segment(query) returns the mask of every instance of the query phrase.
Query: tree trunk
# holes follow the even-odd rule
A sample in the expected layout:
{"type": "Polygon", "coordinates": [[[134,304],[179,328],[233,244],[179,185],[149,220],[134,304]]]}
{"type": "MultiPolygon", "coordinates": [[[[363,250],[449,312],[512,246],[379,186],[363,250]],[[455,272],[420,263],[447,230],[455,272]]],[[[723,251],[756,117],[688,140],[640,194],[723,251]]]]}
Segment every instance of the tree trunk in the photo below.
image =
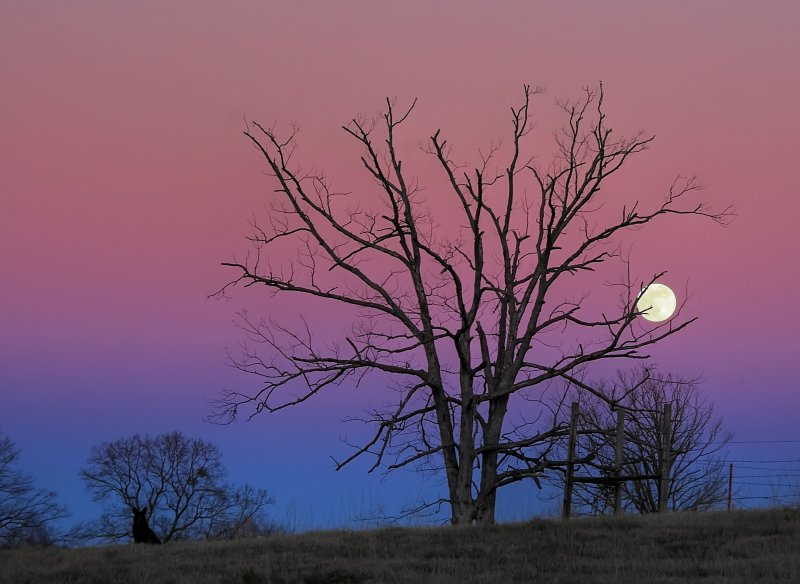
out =
{"type": "Polygon", "coordinates": [[[477,524],[481,526],[488,525],[495,525],[496,490],[492,490],[479,504],[477,511],[477,524]]]}
{"type": "MultiPolygon", "coordinates": [[[[478,499],[476,506],[476,520],[479,525],[493,525],[495,521],[496,494],[498,470],[498,450],[490,450],[483,453],[481,460],[481,474],[478,499]]],[[[507,411],[508,397],[503,396],[490,401],[488,421],[484,435],[483,447],[499,445],[505,415],[507,411]]]]}
{"type": "Polygon", "coordinates": [[[455,493],[451,493],[451,525],[473,525],[476,513],[475,504],[471,495],[470,484],[460,481],[457,489],[455,493]]]}

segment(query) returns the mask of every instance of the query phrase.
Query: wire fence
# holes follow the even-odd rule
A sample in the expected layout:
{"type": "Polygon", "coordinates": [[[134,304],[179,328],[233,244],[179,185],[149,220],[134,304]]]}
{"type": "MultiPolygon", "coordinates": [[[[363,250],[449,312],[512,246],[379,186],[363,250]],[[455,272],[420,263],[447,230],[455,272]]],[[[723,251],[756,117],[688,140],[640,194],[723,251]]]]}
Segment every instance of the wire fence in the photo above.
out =
{"type": "Polygon", "coordinates": [[[800,438],[779,439],[735,440],[727,442],[729,454],[740,453],[736,458],[732,456],[726,460],[732,467],[731,496],[733,504],[739,507],[781,505],[800,506],[800,457],[792,457],[794,449],[789,445],[796,444],[800,445],[800,438]],[[763,457],[756,455],[765,448],[780,449],[782,452],[772,452],[763,457]],[[740,455],[745,448],[749,452],[744,456],[740,455]],[[787,452],[782,451],[788,446],[791,450],[787,452]]]}

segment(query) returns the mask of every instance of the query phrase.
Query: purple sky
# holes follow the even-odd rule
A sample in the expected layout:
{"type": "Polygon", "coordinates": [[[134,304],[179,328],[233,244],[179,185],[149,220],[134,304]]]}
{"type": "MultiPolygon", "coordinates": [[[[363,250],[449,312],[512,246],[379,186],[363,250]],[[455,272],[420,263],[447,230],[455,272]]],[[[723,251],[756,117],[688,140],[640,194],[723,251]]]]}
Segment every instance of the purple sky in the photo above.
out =
{"type": "MultiPolygon", "coordinates": [[[[364,475],[361,465],[336,474],[328,457],[347,453],[338,436],[358,430],[339,421],[376,404],[367,395],[345,389],[299,409],[221,429],[201,422],[211,400],[222,387],[247,387],[247,381],[225,365],[225,350],[242,339],[230,320],[245,305],[265,315],[305,315],[330,331],[341,325],[324,305],[306,306],[238,292],[227,302],[205,299],[232,275],[218,264],[246,251],[247,219],[263,213],[272,185],[257,155],[242,135],[245,117],[268,124],[296,122],[302,127],[300,156],[306,164],[324,168],[344,191],[368,184],[358,164],[356,148],[339,127],[354,115],[378,111],[386,95],[421,100],[399,143],[409,160],[420,160],[416,143],[442,127],[461,158],[477,162],[477,149],[509,133],[509,107],[519,101],[523,82],[547,87],[533,109],[543,131],[541,145],[560,122],[554,99],[578,97],[582,86],[604,81],[610,124],[622,133],[655,132],[655,145],[631,164],[620,185],[630,193],[662,193],[677,174],[696,174],[707,187],[701,197],[716,206],[736,202],[739,218],[725,230],[701,221],[671,222],[635,234],[632,258],[642,272],[669,271],[664,283],[691,294],[686,310],[700,321],[653,352],[662,368],[687,376],[705,375],[704,388],[739,439],[799,439],[795,415],[800,404],[795,363],[800,318],[790,301],[800,282],[796,159],[800,146],[800,43],[796,34],[800,5],[794,1],[562,2],[236,2],[30,1],[0,6],[0,133],[0,427],[23,449],[23,464],[42,484],[57,488],[78,519],[97,513],[76,477],[93,444],[137,432],[159,433],[176,429],[214,441],[223,449],[232,478],[262,484],[277,497],[276,515],[300,526],[344,524],[384,503],[389,509],[433,488],[409,472],[383,481],[364,475]]],[[[521,516],[533,508],[531,489],[520,489],[503,500],[504,517],[521,516]]],[[[780,458],[797,447],[738,446],[732,457],[780,458]]],[[[432,188],[438,180],[422,165],[417,175],[432,188]]]]}

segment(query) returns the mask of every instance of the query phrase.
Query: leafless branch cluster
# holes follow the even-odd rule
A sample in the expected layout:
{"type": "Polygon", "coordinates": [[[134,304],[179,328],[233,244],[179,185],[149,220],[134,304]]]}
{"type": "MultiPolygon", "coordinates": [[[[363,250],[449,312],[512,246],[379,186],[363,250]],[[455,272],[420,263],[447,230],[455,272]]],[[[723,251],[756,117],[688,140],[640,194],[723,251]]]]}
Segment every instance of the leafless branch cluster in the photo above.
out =
{"type": "Polygon", "coordinates": [[[52,529],[52,522],[67,516],[66,508],[57,502],[55,492],[36,487],[31,476],[18,468],[19,451],[10,437],[0,435],[0,547],[32,543],[44,545],[52,542],[55,535],[52,529]]]}
{"type": "MultiPolygon", "coordinates": [[[[619,372],[616,381],[601,388],[605,400],[584,393],[578,397],[582,401],[580,427],[584,430],[578,443],[586,459],[578,472],[592,476],[612,476],[615,468],[615,413],[611,408],[623,408],[626,413],[622,476],[654,476],[659,474],[662,462],[663,426],[663,405],[672,404],[668,493],[668,508],[675,510],[704,510],[719,505],[725,500],[727,492],[725,446],[733,436],[723,430],[721,419],[715,417],[713,407],[702,394],[698,379],[687,380],[674,375],[661,373],[655,368],[643,366],[632,370],[619,372]]],[[[658,512],[661,483],[655,478],[622,483],[622,502],[624,508],[640,513],[658,512]]],[[[580,484],[575,487],[575,497],[588,513],[606,513],[613,509],[613,485],[580,484]]]]}
{"type": "Polygon", "coordinates": [[[339,467],[362,455],[373,455],[375,467],[397,468],[421,462],[444,472],[454,523],[493,523],[496,489],[526,478],[535,478],[558,463],[547,457],[564,428],[509,418],[520,411],[512,397],[542,402],[540,392],[551,380],[566,380],[600,396],[576,375],[589,363],[608,358],[646,358],[646,348],[685,328],[692,321],[676,318],[655,326],[638,325],[636,300],[640,290],[661,275],[637,283],[628,278],[618,306],[589,311],[582,298],[572,300],[563,291],[573,277],[595,271],[608,260],[619,259],[618,235],[668,216],[699,216],[724,225],[731,217],[731,209],[715,211],[691,199],[698,187],[694,179],[676,179],[663,195],[623,205],[614,216],[599,212],[602,188],[632,157],[648,148],[653,136],[617,137],[606,122],[603,87],[588,89],[579,101],[560,104],[567,123],[556,137],[557,157],[544,169],[521,149],[532,128],[532,100],[542,91],[525,85],[521,105],[511,108],[511,139],[508,146],[492,145],[473,169],[453,162],[450,144],[440,129],[432,133],[425,147],[441,171],[443,195],[452,200],[447,225],[461,225],[455,236],[436,222],[427,209],[418,184],[403,165],[396,138],[417,104],[401,110],[388,98],[385,111],[376,120],[354,119],[342,129],[361,147],[361,164],[376,186],[369,198],[336,191],[323,173],[304,172],[294,163],[296,128],[285,137],[255,122],[244,132],[263,159],[277,186],[266,226],[254,223],[251,254],[244,260],[223,263],[238,275],[217,293],[224,296],[233,286],[262,286],[273,293],[292,293],[356,311],[359,321],[335,344],[316,343],[310,327],[289,327],[241,313],[240,322],[249,341],[240,355],[231,356],[236,367],[260,379],[256,392],[226,392],[218,401],[217,419],[227,423],[241,413],[273,412],[302,403],[331,386],[375,380],[385,386],[391,378],[399,390],[395,405],[372,411],[365,419],[375,430],[339,467]]]}
{"type": "Polygon", "coordinates": [[[207,441],[187,438],[177,431],[153,437],[136,435],[94,447],[85,467],[79,472],[94,500],[106,502],[108,506],[99,520],[82,528],[86,537],[115,540],[131,537],[132,510],[147,507],[148,522],[164,542],[177,539],[218,538],[233,538],[242,530],[252,529],[253,524],[259,521],[266,505],[272,502],[266,491],[247,485],[237,487],[227,482],[225,469],[221,462],[221,453],[217,447],[207,441]]]}

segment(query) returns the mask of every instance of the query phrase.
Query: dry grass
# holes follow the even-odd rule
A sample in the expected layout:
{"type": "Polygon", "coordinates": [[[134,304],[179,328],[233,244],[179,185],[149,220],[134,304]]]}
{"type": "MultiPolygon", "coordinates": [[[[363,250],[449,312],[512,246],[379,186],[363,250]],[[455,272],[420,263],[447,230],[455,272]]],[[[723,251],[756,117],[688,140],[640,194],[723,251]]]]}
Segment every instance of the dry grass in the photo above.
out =
{"type": "Polygon", "coordinates": [[[800,583],[800,510],[770,510],[640,517],[580,519],[565,523],[548,519],[490,528],[399,528],[360,532],[332,531],[231,542],[186,542],[159,546],[127,545],[82,549],[30,549],[0,552],[0,582],[69,584],[132,583],[348,584],[373,583],[482,583],[533,582],[562,584],[623,583],[649,584],[786,582],[800,583]]]}

